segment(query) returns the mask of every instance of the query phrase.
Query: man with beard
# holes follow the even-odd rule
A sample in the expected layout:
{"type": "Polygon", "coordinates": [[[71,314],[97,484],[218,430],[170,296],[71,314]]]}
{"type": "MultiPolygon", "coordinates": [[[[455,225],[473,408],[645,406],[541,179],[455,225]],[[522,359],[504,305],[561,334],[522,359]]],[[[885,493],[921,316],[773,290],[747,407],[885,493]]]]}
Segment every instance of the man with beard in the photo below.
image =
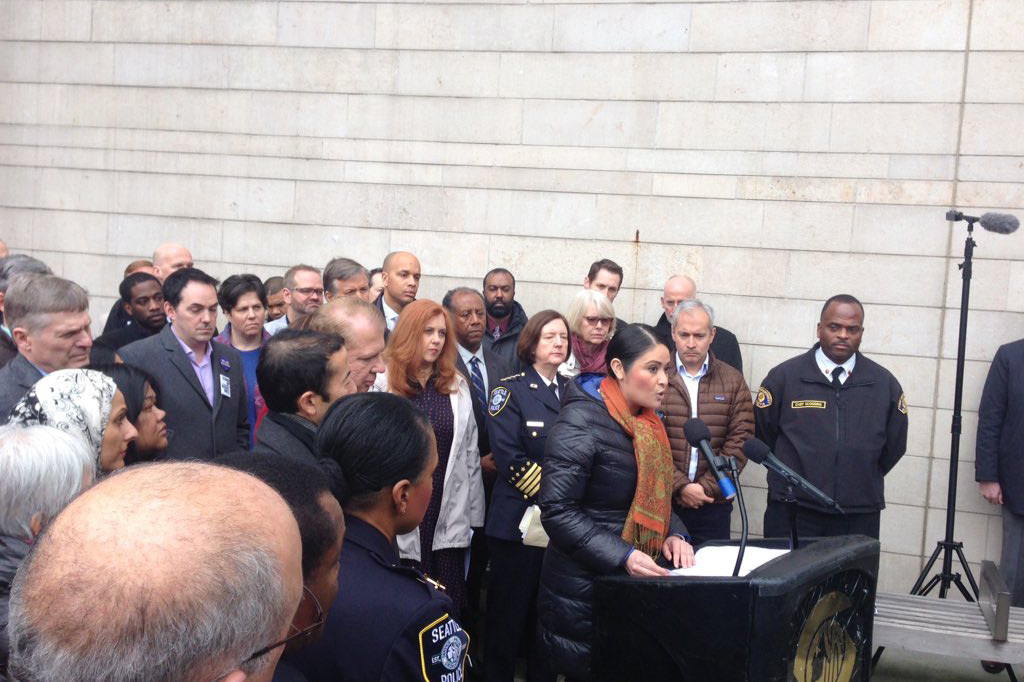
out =
{"type": "Polygon", "coordinates": [[[300,264],[292,267],[285,273],[283,291],[287,314],[265,325],[266,331],[272,335],[283,329],[298,326],[304,318],[315,313],[322,305],[325,293],[323,280],[320,271],[312,266],[300,264]]]}
{"type": "Polygon", "coordinates": [[[249,431],[246,389],[241,356],[235,349],[212,340],[219,306],[215,279],[198,269],[186,268],[174,272],[164,283],[164,311],[170,321],[160,333],[124,347],[118,352],[125,362],[144,368],[155,378],[168,428],[174,432],[162,459],[210,459],[233,450],[249,450],[249,431]]]}
{"type": "Polygon", "coordinates": [[[91,364],[114,363],[117,350],[129,344],[147,338],[161,331],[167,322],[163,307],[164,300],[160,281],[153,275],[141,271],[127,276],[118,287],[124,309],[132,321],[128,326],[105,333],[94,340],[90,358],[91,364]]]}
{"type": "Polygon", "coordinates": [[[529,319],[521,305],[515,301],[515,279],[511,272],[503,268],[495,268],[486,274],[483,281],[484,296],[487,315],[486,330],[484,337],[485,347],[503,359],[508,365],[512,372],[517,372],[522,370],[516,351],[519,335],[529,319]]]}
{"type": "Polygon", "coordinates": [[[421,266],[416,256],[407,252],[394,252],[387,255],[382,266],[382,278],[384,289],[374,303],[384,316],[387,328],[385,340],[397,324],[398,316],[406,305],[416,299],[421,276],[421,266]]]}
{"type": "Polygon", "coordinates": [[[801,536],[816,537],[858,534],[879,538],[880,512],[884,507],[884,477],[905,453],[908,432],[907,401],[898,381],[888,370],[858,352],[863,333],[864,308],[855,297],[841,293],[825,301],[817,327],[819,342],[808,351],[773,368],[761,384],[755,402],[756,433],[780,460],[838,503],[846,514],[827,508],[797,489],[791,492],[782,477],[768,472],[768,502],[764,517],[764,537],[788,536],[789,522],[786,498],[795,496],[797,531],[801,536]]]}

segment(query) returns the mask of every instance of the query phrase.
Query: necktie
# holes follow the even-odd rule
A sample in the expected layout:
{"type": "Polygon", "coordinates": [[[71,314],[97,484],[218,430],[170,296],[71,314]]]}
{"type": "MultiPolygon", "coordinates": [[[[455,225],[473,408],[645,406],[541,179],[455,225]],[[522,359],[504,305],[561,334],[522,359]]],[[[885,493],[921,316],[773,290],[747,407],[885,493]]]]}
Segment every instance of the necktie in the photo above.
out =
{"type": "Polygon", "coordinates": [[[832,371],[832,376],[831,382],[833,386],[838,391],[842,385],[841,378],[845,370],[843,366],[836,366],[832,371]]]}
{"type": "Polygon", "coordinates": [[[486,409],[487,403],[486,391],[480,367],[480,362],[479,358],[474,356],[470,360],[471,378],[477,398],[483,408],[486,409]]]}
{"type": "Polygon", "coordinates": [[[558,391],[557,380],[549,385],[549,388],[554,395],[557,401],[559,399],[559,395],[558,391]]]}

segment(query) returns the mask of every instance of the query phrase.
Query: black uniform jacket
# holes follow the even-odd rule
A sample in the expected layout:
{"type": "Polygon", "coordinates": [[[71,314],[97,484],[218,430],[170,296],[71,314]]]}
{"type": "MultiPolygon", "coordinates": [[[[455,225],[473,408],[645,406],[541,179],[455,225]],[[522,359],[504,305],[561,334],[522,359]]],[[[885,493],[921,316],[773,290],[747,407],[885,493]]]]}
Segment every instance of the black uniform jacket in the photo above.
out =
{"type": "MultiPolygon", "coordinates": [[[[526,509],[537,501],[543,467],[545,443],[561,409],[561,403],[534,368],[530,367],[524,372],[506,378],[493,387],[488,405],[488,429],[492,452],[496,460],[497,478],[492,494],[485,532],[487,536],[517,542],[522,540],[519,524],[526,509]]],[[[567,379],[559,375],[557,379],[560,398],[565,396],[567,379]]]]}
{"type": "Polygon", "coordinates": [[[285,658],[296,667],[312,682],[461,682],[464,678],[469,637],[451,616],[453,605],[449,597],[414,569],[402,566],[396,550],[381,532],[357,517],[345,514],[346,530],[341,557],[338,595],[330,610],[321,640],[285,658]]]}
{"type": "MultiPolygon", "coordinates": [[[[836,501],[848,513],[867,513],[884,509],[884,477],[905,453],[908,428],[906,399],[898,381],[888,370],[857,352],[855,368],[837,391],[820,370],[815,359],[817,344],[808,351],[773,368],[764,380],[755,399],[756,435],[768,445],[779,459],[836,501]]],[[[783,478],[769,472],[769,498],[781,501],[786,491],[783,478]]],[[[799,505],[823,512],[831,512],[796,490],[795,497],[799,505]]]]}

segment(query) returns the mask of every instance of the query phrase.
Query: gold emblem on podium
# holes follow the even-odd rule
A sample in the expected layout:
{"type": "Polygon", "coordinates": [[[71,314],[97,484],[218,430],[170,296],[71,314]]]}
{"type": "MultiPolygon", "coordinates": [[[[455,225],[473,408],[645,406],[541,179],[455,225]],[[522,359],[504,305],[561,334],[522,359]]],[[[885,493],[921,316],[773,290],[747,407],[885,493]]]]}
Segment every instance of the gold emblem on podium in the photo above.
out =
{"type": "Polygon", "coordinates": [[[797,682],[848,682],[852,680],[859,652],[857,645],[847,632],[838,615],[852,606],[849,596],[841,592],[831,591],[820,598],[804,623],[799,639],[793,669],[793,676],[797,682]]]}

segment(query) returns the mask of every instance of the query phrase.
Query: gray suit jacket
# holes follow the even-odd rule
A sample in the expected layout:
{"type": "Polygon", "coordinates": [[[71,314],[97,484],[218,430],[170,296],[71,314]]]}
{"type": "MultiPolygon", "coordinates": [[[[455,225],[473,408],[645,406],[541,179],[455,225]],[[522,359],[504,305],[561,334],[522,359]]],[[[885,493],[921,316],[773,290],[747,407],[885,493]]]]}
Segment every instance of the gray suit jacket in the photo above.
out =
{"type": "Polygon", "coordinates": [[[8,422],[11,410],[37,381],[42,378],[42,374],[19,352],[10,362],[0,369],[0,425],[8,422]]]}
{"type": "Polygon", "coordinates": [[[145,369],[153,375],[158,384],[161,408],[167,412],[166,425],[173,431],[169,447],[158,459],[196,459],[209,460],[220,454],[249,448],[249,431],[242,359],[236,349],[211,341],[214,394],[214,405],[210,405],[189,359],[168,323],[160,333],[121,348],[118,352],[125,362],[145,369]],[[230,397],[224,396],[221,387],[221,376],[226,376],[230,386],[230,397]]]}

